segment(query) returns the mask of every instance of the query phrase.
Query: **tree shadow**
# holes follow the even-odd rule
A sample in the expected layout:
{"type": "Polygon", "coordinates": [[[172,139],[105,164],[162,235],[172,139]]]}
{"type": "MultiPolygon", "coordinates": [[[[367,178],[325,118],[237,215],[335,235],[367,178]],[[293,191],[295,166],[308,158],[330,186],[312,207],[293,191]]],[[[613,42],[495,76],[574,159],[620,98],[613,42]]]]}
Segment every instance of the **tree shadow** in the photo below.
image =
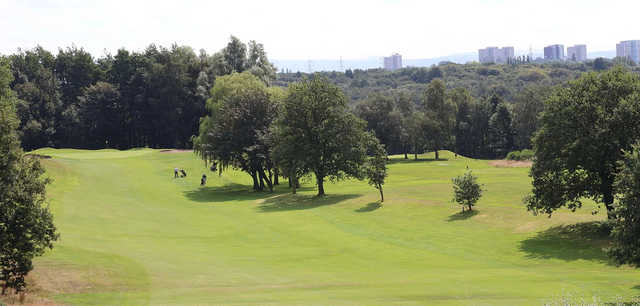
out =
{"type": "Polygon", "coordinates": [[[567,225],[555,226],[539,233],[535,236],[521,241],[519,246],[520,250],[526,253],[528,258],[539,259],[559,259],[567,261],[584,260],[596,261],[613,265],[614,264],[607,256],[603,249],[610,244],[610,235],[611,227],[606,222],[596,221],[582,223],[567,225]]]}
{"type": "Polygon", "coordinates": [[[448,222],[459,221],[465,220],[470,218],[478,214],[478,211],[476,210],[466,210],[463,212],[459,212],[455,214],[449,216],[447,220],[448,222]]]}
{"type": "Polygon", "coordinates": [[[332,205],[347,200],[359,197],[360,195],[353,194],[333,195],[326,195],[321,197],[308,195],[294,194],[289,193],[268,198],[256,208],[261,212],[275,212],[282,211],[303,210],[310,209],[322,206],[332,205]]]}
{"type": "MultiPolygon", "coordinates": [[[[246,185],[233,183],[217,187],[200,187],[197,189],[183,192],[186,197],[190,200],[198,202],[219,202],[234,201],[255,200],[289,192],[291,190],[285,186],[280,185],[278,186],[274,186],[274,192],[265,191],[259,192],[253,190],[251,185],[246,185]]],[[[302,191],[311,190],[313,187],[303,187],[297,189],[302,191]]]]}
{"type": "Polygon", "coordinates": [[[365,206],[362,207],[355,210],[353,211],[360,213],[369,212],[374,211],[382,207],[382,206],[380,202],[373,202],[369,203],[365,206]]]}
{"type": "Polygon", "coordinates": [[[407,163],[424,162],[445,162],[449,160],[448,158],[440,158],[436,160],[435,158],[418,158],[417,160],[413,158],[405,159],[399,159],[393,158],[395,159],[391,159],[386,163],[391,164],[403,164],[407,163]]]}

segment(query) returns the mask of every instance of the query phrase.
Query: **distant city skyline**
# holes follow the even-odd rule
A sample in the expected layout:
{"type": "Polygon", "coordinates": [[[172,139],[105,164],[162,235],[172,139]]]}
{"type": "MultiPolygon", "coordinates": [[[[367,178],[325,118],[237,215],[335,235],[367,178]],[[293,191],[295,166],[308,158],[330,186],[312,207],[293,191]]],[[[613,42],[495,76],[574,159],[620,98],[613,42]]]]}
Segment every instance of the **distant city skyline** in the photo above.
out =
{"type": "Polygon", "coordinates": [[[594,51],[612,50],[619,41],[639,39],[636,14],[640,7],[640,2],[612,0],[606,2],[594,0],[537,1],[475,0],[428,1],[400,0],[370,0],[307,2],[288,0],[258,1],[243,0],[222,2],[187,0],[179,2],[164,0],[155,1],[152,5],[144,1],[129,0],[95,1],[67,0],[0,0],[0,26],[3,30],[0,40],[0,54],[12,54],[19,48],[32,48],[38,45],[52,51],[75,44],[100,58],[105,52],[113,54],[122,47],[139,52],[152,43],[167,46],[176,43],[213,53],[224,47],[232,34],[244,41],[254,40],[263,43],[270,59],[306,60],[311,59],[359,59],[384,56],[398,51],[405,59],[419,59],[474,52],[487,46],[513,46],[517,55],[531,46],[538,50],[551,43],[561,42],[566,46],[585,43],[594,51]]]}

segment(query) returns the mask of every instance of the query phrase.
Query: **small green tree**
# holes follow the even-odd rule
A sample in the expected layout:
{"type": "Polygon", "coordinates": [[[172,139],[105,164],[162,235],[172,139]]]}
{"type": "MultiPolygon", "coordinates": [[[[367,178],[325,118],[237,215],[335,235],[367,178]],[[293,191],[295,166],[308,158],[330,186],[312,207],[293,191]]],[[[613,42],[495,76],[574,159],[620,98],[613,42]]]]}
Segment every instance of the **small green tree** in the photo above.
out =
{"type": "Polygon", "coordinates": [[[369,148],[370,156],[364,166],[365,175],[368,179],[368,183],[380,191],[381,198],[381,203],[384,202],[384,198],[383,187],[385,179],[387,176],[387,153],[384,147],[374,135],[370,135],[371,138],[369,148]]]}
{"type": "Polygon", "coordinates": [[[463,175],[456,177],[452,179],[453,183],[454,195],[453,201],[456,202],[462,206],[463,213],[466,205],[471,211],[472,208],[482,195],[483,190],[481,185],[477,183],[477,177],[472,174],[470,170],[463,175]]]}
{"type": "Polygon", "coordinates": [[[610,249],[609,254],[614,260],[620,264],[631,264],[636,266],[640,266],[640,143],[636,143],[631,150],[625,152],[624,157],[619,163],[619,171],[616,176],[615,185],[618,201],[616,205],[615,212],[616,218],[613,222],[612,236],[614,240],[614,246],[610,249]]]}

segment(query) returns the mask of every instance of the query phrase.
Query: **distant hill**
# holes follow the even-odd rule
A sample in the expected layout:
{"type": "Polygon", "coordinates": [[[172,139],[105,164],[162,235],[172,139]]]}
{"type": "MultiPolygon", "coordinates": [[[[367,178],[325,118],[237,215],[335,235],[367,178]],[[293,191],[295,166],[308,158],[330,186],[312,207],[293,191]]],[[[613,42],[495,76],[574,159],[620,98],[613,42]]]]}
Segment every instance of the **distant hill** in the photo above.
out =
{"type": "MultiPolygon", "coordinates": [[[[278,60],[272,60],[279,72],[283,70],[288,70],[292,72],[299,72],[338,71],[343,71],[347,69],[368,69],[381,68],[383,65],[383,56],[379,57],[372,57],[361,59],[355,59],[343,60],[341,65],[339,59],[323,59],[301,60],[288,60],[284,59],[278,60]]],[[[468,52],[433,58],[413,59],[403,59],[403,65],[406,67],[429,67],[444,62],[450,62],[462,64],[479,60],[476,52],[468,52]]],[[[610,58],[615,57],[615,50],[609,50],[607,51],[602,51],[588,52],[589,59],[594,59],[599,57],[610,58]]],[[[534,58],[543,57],[542,51],[534,52],[534,58]]]]}

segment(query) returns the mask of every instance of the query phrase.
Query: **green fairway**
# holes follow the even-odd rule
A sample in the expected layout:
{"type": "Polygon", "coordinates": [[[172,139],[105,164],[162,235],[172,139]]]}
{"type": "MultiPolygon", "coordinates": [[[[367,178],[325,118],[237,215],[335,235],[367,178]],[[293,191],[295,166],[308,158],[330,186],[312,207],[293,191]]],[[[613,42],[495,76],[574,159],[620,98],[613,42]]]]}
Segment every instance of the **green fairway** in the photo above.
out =
{"type": "Polygon", "coordinates": [[[316,199],[313,180],[305,181],[298,195],[290,195],[284,183],[273,193],[252,193],[248,174],[227,171],[220,177],[207,169],[193,153],[162,153],[157,149],[84,151],[44,149],[35,153],[54,156],[43,161],[54,180],[48,191],[60,237],[53,250],[37,260],[33,275],[42,294],[62,303],[81,304],[296,304],[441,304],[508,305],[541,304],[566,293],[591,301],[595,295],[603,302],[640,295],[640,273],[634,269],[611,265],[601,247],[605,244],[593,230],[593,222],[580,226],[566,225],[605,219],[605,211],[592,215],[593,205],[589,204],[575,213],[560,211],[551,218],[531,215],[520,202],[531,188],[527,168],[497,168],[484,161],[455,157],[450,152],[440,152],[445,160],[433,161],[433,154],[425,154],[419,162],[395,156],[390,164],[384,206],[377,207],[379,193],[365,182],[349,181],[325,185],[328,196],[316,199]],[[468,165],[486,189],[473,214],[459,215],[460,208],[452,202],[451,178],[463,173],[468,165]],[[183,179],[173,179],[173,167],[185,168],[189,176],[183,179]],[[198,186],[203,172],[210,178],[206,187],[198,186]]]}

